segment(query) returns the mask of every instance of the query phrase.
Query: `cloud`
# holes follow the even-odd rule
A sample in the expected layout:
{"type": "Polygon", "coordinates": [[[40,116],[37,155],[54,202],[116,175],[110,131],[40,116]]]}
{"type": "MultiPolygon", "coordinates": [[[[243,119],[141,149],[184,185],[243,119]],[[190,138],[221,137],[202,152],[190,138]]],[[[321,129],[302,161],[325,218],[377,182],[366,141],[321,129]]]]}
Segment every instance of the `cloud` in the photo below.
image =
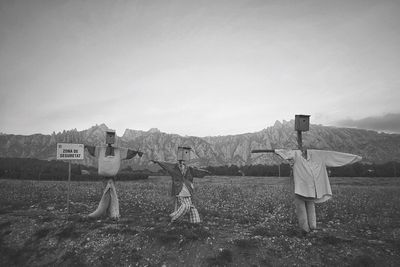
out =
{"type": "Polygon", "coordinates": [[[389,113],[381,116],[369,117],[357,120],[349,119],[341,120],[336,123],[337,126],[350,127],[373,130],[391,133],[400,133],[400,113],[389,113]]]}

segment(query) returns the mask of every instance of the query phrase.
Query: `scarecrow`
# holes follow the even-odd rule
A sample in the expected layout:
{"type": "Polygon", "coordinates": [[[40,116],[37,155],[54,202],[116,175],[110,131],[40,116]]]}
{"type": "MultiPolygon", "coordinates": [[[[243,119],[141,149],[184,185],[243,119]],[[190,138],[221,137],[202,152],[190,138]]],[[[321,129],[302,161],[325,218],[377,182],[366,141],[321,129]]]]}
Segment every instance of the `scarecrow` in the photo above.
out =
{"type": "Polygon", "coordinates": [[[169,215],[171,218],[171,222],[177,222],[182,220],[186,214],[189,214],[189,222],[193,224],[199,224],[201,221],[198,211],[192,202],[192,197],[194,192],[193,177],[201,178],[210,173],[205,170],[187,166],[186,162],[190,160],[190,155],[191,147],[179,147],[178,148],[178,163],[171,163],[152,160],[153,163],[156,163],[167,172],[172,178],[172,188],[171,195],[174,199],[175,207],[174,212],[169,215]]]}
{"type": "Polygon", "coordinates": [[[321,203],[327,201],[332,197],[332,193],[327,171],[327,167],[337,167],[355,163],[363,159],[359,156],[351,154],[332,151],[309,149],[303,149],[302,140],[302,131],[309,131],[309,115],[295,115],[295,129],[297,132],[298,149],[278,149],[252,150],[252,153],[262,153],[266,152],[278,154],[281,158],[289,161],[293,171],[294,189],[294,202],[299,225],[302,231],[307,232],[316,229],[316,220],[315,203],[321,203]]]}
{"type": "Polygon", "coordinates": [[[115,142],[115,131],[109,130],[106,133],[106,145],[102,146],[91,146],[85,145],[85,147],[88,151],[90,155],[98,158],[98,174],[108,180],[105,186],[102,197],[96,210],[87,216],[91,218],[96,218],[108,213],[112,219],[117,219],[120,217],[119,208],[119,203],[115,186],[115,178],[120,168],[121,160],[125,160],[130,159],[137,155],[142,156],[142,152],[125,148],[121,148],[113,146],[115,142]]]}
{"type": "Polygon", "coordinates": [[[309,149],[299,150],[295,150],[275,149],[274,152],[281,157],[286,160],[292,161],[293,166],[294,190],[295,195],[294,200],[296,211],[296,213],[301,230],[308,232],[316,229],[316,220],[315,203],[321,203],[327,201],[332,197],[332,193],[327,171],[326,167],[338,167],[357,162],[361,160],[362,158],[356,155],[331,151],[309,149]]]}

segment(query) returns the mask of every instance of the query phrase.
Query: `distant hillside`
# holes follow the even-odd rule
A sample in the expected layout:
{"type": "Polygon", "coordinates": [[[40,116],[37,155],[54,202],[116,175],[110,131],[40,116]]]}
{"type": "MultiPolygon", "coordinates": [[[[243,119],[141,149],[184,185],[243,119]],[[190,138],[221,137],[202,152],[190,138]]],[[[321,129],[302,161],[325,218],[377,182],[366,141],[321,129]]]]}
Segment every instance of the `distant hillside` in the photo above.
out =
{"type": "MultiPolygon", "coordinates": [[[[179,145],[191,146],[194,151],[192,164],[208,166],[230,165],[271,164],[280,162],[279,157],[273,155],[257,154],[250,154],[251,149],[264,148],[296,148],[296,133],[294,129],[294,121],[277,121],[274,125],[258,132],[235,135],[208,137],[181,136],[176,134],[167,134],[155,129],[144,131],[126,129],[124,134],[117,138],[117,145],[134,149],[139,149],[145,153],[142,158],[135,158],[124,162],[124,166],[128,165],[134,168],[157,168],[147,160],[156,159],[170,161],[176,161],[176,150],[179,145]]],[[[363,156],[363,162],[380,163],[392,161],[400,161],[400,135],[380,133],[366,130],[330,127],[318,125],[310,125],[310,131],[303,134],[303,142],[305,147],[338,151],[357,154],[363,156]]],[[[61,142],[67,142],[99,145],[104,143],[104,133],[108,128],[104,123],[82,131],[72,130],[46,135],[38,134],[26,136],[7,134],[0,135],[0,157],[36,158],[50,160],[56,157],[56,143],[61,142]]],[[[91,166],[97,165],[95,160],[86,153],[84,162],[78,162],[91,166]]]]}

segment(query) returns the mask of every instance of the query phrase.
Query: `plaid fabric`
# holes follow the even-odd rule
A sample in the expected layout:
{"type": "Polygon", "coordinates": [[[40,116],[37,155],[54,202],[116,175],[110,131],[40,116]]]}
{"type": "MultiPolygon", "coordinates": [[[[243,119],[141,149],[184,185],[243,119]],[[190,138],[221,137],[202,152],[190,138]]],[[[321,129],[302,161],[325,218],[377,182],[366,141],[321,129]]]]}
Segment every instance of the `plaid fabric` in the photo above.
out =
{"type": "Polygon", "coordinates": [[[157,164],[167,172],[172,178],[172,185],[171,196],[178,196],[181,191],[184,183],[189,191],[190,195],[193,195],[193,177],[197,177],[201,178],[210,173],[204,170],[186,166],[186,170],[183,175],[178,163],[174,163],[162,162],[153,160],[151,161],[157,164]]]}
{"type": "Polygon", "coordinates": [[[197,210],[194,206],[191,201],[191,197],[178,197],[177,200],[179,206],[177,210],[170,214],[171,218],[171,221],[174,222],[182,221],[185,215],[189,213],[189,222],[192,223],[200,223],[201,221],[199,214],[197,210]]]}
{"type": "Polygon", "coordinates": [[[174,200],[174,211],[175,213],[178,209],[178,197],[175,197],[174,200]]]}
{"type": "Polygon", "coordinates": [[[198,210],[192,205],[192,206],[189,212],[189,219],[190,223],[196,224],[194,223],[200,223],[201,221],[198,210]]]}

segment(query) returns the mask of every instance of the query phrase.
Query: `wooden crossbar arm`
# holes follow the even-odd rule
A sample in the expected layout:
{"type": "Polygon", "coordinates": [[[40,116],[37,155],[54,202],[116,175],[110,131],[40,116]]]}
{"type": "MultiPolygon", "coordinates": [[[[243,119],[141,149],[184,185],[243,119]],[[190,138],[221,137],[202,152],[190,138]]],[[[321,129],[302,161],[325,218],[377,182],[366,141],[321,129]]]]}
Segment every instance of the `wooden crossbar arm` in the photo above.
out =
{"type": "Polygon", "coordinates": [[[251,150],[251,153],[273,153],[276,151],[273,149],[259,149],[255,150],[251,150]]]}

